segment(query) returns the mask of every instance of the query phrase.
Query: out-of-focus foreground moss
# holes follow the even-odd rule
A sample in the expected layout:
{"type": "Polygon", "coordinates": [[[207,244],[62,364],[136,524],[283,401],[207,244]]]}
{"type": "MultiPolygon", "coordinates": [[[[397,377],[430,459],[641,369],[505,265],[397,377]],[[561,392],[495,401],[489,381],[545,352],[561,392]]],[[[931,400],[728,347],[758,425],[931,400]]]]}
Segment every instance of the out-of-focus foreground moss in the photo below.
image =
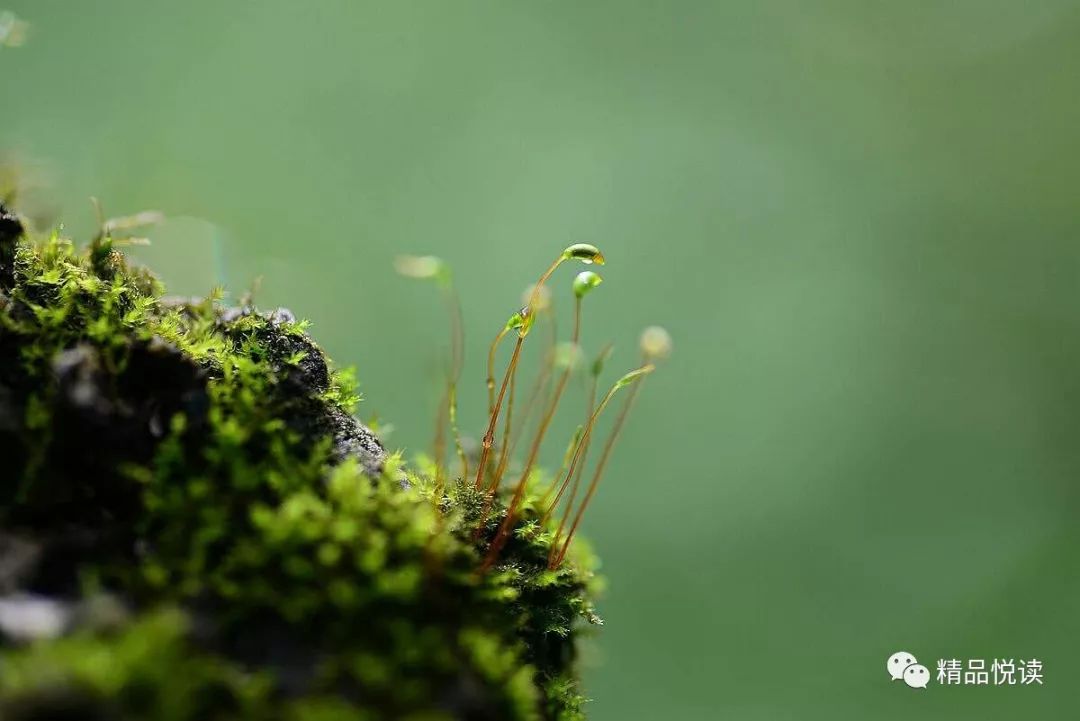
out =
{"type": "Polygon", "coordinates": [[[357,400],[350,375],[336,370],[287,310],[226,309],[214,299],[169,299],[150,272],[129,266],[107,233],[82,250],[58,235],[27,239],[16,216],[0,212],[0,719],[574,719],[582,716],[575,662],[577,636],[593,622],[591,561],[583,551],[555,572],[546,570],[550,533],[539,528],[533,500],[524,504],[520,526],[496,567],[485,575],[476,571],[503,512],[502,504],[476,534],[483,498],[467,483],[450,484],[438,499],[424,473],[405,468],[352,413],[357,400]]]}

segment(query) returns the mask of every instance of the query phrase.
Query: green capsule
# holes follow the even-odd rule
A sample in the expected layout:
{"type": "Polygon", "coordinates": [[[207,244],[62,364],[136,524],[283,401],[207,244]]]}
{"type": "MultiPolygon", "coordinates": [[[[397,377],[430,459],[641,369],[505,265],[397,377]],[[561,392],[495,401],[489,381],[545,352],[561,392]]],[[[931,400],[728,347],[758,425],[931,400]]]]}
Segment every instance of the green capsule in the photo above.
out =
{"type": "Polygon", "coordinates": [[[582,298],[590,291],[603,282],[601,276],[591,271],[583,271],[576,276],[572,285],[574,294],[578,299],[582,298]]]}
{"type": "Polygon", "coordinates": [[[419,256],[404,255],[396,257],[394,263],[395,269],[400,275],[411,278],[425,280],[433,280],[440,285],[449,286],[452,279],[450,267],[440,258],[433,256],[419,256]]]}
{"type": "Polygon", "coordinates": [[[591,375],[594,377],[598,377],[602,372],[605,364],[612,354],[614,349],[613,345],[609,343],[597,356],[594,360],[591,367],[591,375]]]}
{"type": "Polygon", "coordinates": [[[604,265],[605,258],[599,249],[593,245],[581,243],[572,245],[566,248],[563,252],[562,256],[564,260],[576,259],[588,264],[604,265]]]}
{"type": "MultiPolygon", "coordinates": [[[[579,424],[567,447],[561,467],[564,469],[570,464],[573,455],[582,439],[584,429],[584,425],[579,424]]],[[[562,473],[561,471],[559,475],[561,477],[562,473]]]]}
{"type": "Polygon", "coordinates": [[[613,388],[621,388],[631,384],[640,378],[652,372],[656,368],[651,363],[626,374],[616,381],[613,388]]]}

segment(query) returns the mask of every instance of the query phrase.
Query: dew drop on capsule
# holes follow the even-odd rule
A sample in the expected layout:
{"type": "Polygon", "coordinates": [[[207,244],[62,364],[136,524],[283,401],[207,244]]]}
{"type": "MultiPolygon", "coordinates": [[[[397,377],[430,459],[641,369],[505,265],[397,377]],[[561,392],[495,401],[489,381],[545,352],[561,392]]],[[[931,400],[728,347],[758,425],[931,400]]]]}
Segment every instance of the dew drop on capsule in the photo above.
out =
{"type": "Polygon", "coordinates": [[[575,259],[587,264],[592,264],[603,265],[605,262],[605,258],[599,249],[593,245],[581,243],[572,245],[566,248],[562,254],[565,259],[575,259]]]}

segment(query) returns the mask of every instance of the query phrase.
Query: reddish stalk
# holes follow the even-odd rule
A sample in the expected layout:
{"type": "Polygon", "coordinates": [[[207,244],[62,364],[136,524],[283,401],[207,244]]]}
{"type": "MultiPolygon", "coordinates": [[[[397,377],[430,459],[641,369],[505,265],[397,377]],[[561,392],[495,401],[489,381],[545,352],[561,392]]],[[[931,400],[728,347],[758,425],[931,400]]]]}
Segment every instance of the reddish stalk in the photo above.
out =
{"type": "MultiPolygon", "coordinates": [[[[545,522],[561,499],[580,463],[584,450],[588,446],[595,423],[617,391],[620,387],[620,381],[613,385],[599,405],[592,414],[589,419],[570,466],[559,487],[559,491],[542,518],[545,522]]],[[[652,368],[644,367],[638,371],[645,372],[650,372],[652,368]]]]}
{"type": "Polygon", "coordinates": [[[497,400],[491,401],[494,384],[494,356],[498,343],[513,326],[508,323],[496,338],[489,351],[488,378],[489,400],[489,424],[483,440],[480,462],[475,483],[477,490],[482,486],[483,475],[494,438],[494,431],[508,382],[515,374],[522,344],[531,327],[534,318],[533,309],[545,282],[568,256],[566,250],[540,278],[534,287],[527,304],[519,314],[521,322],[518,327],[518,339],[506,370],[497,400]]]}
{"type": "Polygon", "coordinates": [[[486,382],[488,393],[488,411],[489,417],[494,413],[495,403],[495,380],[494,376],[495,372],[494,368],[496,351],[503,338],[509,333],[512,328],[511,324],[507,324],[497,335],[489,347],[487,368],[488,372],[486,382]]]}
{"type": "MultiPolygon", "coordinates": [[[[642,376],[638,376],[634,381],[630,392],[618,416],[605,444],[601,456],[595,469],[585,496],[579,507],[564,544],[556,557],[554,552],[562,529],[562,524],[549,552],[549,570],[553,570],[561,564],[588,505],[595,493],[615,443],[623,427],[641,386],[642,376]]],[[[616,384],[608,394],[601,405],[601,409],[610,399],[619,386],[616,384]]],[[[563,518],[563,524],[570,510],[569,504],[563,518]]],[[[653,366],[646,364],[641,367],[652,370],[653,366]]]]}
{"type": "MultiPolygon", "coordinates": [[[[557,342],[557,323],[553,312],[549,307],[542,313],[548,317],[549,334],[544,352],[543,359],[532,386],[526,399],[523,411],[520,415],[521,421],[511,440],[510,449],[510,454],[512,458],[519,442],[527,430],[529,422],[541,396],[547,387],[551,376],[557,342]]],[[[541,315],[538,311],[538,323],[541,315]]]]}
{"type": "MultiPolygon", "coordinates": [[[[585,426],[584,424],[578,426],[567,448],[557,473],[553,475],[551,482],[541,497],[540,505],[546,507],[551,496],[554,491],[559,479],[563,476],[569,466],[570,462],[580,443],[585,426]]],[[[540,526],[542,528],[547,519],[546,512],[544,517],[542,517],[540,526]]],[[[591,416],[591,408],[589,413],[591,416]]]]}
{"type": "Polygon", "coordinates": [[[552,355],[548,353],[542,367],[539,371],[526,400],[519,426],[511,442],[510,453],[512,458],[519,443],[527,428],[534,411],[539,405],[538,400],[544,392],[550,379],[552,364],[552,355]]]}
{"type": "MultiPolygon", "coordinates": [[[[510,529],[516,518],[516,512],[523,498],[528,479],[539,453],[543,439],[552,420],[573,367],[568,366],[560,376],[553,395],[534,437],[527,459],[504,518],[494,538],[481,570],[486,571],[494,562],[505,543],[510,529]]],[[[581,298],[577,297],[575,304],[575,316],[572,343],[577,347],[580,337],[581,315],[581,298]]]]}
{"type": "Polygon", "coordinates": [[[495,435],[495,429],[503,399],[509,382],[515,370],[525,336],[519,333],[511,358],[502,382],[498,396],[491,413],[488,426],[482,441],[482,448],[474,486],[478,489],[482,487],[484,470],[488,462],[495,435]]]}
{"type": "MultiPolygon", "coordinates": [[[[567,503],[567,508],[571,507],[575,501],[582,472],[587,462],[588,453],[591,442],[591,436],[585,444],[582,454],[581,461],[573,475],[571,490],[567,503]]],[[[548,500],[555,488],[557,482],[565,470],[565,466],[560,469],[559,475],[553,478],[551,485],[544,495],[543,502],[547,507],[540,523],[541,529],[545,526],[559,499],[558,497],[548,506],[548,500]]],[[[595,409],[596,397],[599,377],[595,375],[591,379],[589,398],[585,420],[587,425],[595,409]]],[[[565,513],[555,538],[555,543],[560,538],[566,518],[565,513]]],[[[580,436],[577,444],[583,443],[580,436]]]]}
{"type": "MultiPolygon", "coordinates": [[[[509,379],[514,376],[520,356],[521,345],[529,332],[535,317],[534,308],[546,282],[559,266],[567,260],[576,259],[589,264],[604,265],[605,259],[601,252],[593,246],[585,244],[576,244],[565,249],[540,278],[534,286],[528,303],[520,314],[521,322],[518,328],[518,339],[505,374],[498,398],[493,406],[487,432],[484,437],[480,462],[475,485],[478,490],[481,486],[484,471],[494,438],[494,432],[503,398],[509,379]]],[[[503,523],[493,544],[498,540],[500,548],[505,541],[506,530],[503,523]]],[[[515,492],[515,504],[519,502],[527,472],[515,492]]],[[[483,527],[483,520],[476,529],[476,534],[480,533],[483,527]]],[[[486,561],[480,572],[485,571],[488,565],[486,561]]],[[[512,517],[514,511],[508,511],[508,520],[512,517]]],[[[489,551],[489,556],[493,560],[493,554],[489,551]]]]}
{"type": "Polygon", "coordinates": [[[510,443],[514,403],[516,390],[516,373],[511,378],[506,410],[503,438],[500,450],[499,458],[494,476],[486,491],[492,496],[497,490],[502,478],[509,460],[510,443]]]}

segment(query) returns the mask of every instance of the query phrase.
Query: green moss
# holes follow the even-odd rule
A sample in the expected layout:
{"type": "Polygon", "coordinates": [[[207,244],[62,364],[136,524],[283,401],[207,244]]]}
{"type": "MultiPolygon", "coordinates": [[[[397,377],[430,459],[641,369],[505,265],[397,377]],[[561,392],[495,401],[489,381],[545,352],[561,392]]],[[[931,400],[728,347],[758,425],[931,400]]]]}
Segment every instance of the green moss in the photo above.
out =
{"type": "Polygon", "coordinates": [[[523,503],[520,525],[493,571],[478,573],[486,546],[506,511],[501,502],[478,530],[483,500],[469,482],[450,483],[438,499],[423,463],[406,470],[350,415],[358,398],[351,373],[334,370],[301,323],[284,314],[225,310],[216,299],[171,302],[151,274],[128,265],[106,237],[81,251],[56,234],[33,242],[0,238],[0,285],[0,452],[6,463],[0,490],[0,534],[35,547],[36,561],[0,580],[6,590],[42,594],[73,604],[102,592],[120,599],[130,614],[118,628],[76,627],[58,639],[0,646],[0,717],[45,718],[51,706],[74,697],[104,718],[454,719],[582,719],[575,665],[575,642],[583,627],[599,622],[592,609],[592,562],[585,551],[555,572],[546,569],[551,533],[539,527],[534,497],[523,503]]]}

